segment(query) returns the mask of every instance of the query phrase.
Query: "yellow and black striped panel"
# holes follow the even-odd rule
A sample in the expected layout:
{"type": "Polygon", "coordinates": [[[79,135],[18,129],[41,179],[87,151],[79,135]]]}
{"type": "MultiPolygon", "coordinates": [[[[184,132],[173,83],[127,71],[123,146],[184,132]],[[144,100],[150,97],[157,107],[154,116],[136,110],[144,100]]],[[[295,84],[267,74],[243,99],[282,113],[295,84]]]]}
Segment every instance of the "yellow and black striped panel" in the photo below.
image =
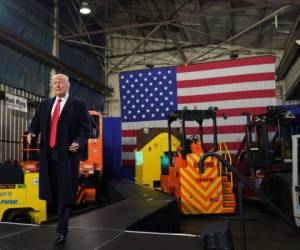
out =
{"type": "Polygon", "coordinates": [[[182,213],[187,214],[204,214],[221,213],[223,209],[222,181],[219,175],[219,168],[216,159],[208,159],[205,163],[205,171],[203,174],[199,173],[198,164],[200,156],[193,154],[188,154],[186,167],[180,168],[179,177],[180,175],[180,200],[179,200],[182,213]]]}

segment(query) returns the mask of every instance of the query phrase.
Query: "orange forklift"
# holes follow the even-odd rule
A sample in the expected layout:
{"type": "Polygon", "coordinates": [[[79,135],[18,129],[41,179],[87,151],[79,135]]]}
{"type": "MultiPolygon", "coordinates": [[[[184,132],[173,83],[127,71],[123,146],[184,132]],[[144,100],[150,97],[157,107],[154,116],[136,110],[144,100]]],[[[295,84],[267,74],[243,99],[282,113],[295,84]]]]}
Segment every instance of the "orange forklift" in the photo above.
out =
{"type": "Polygon", "coordinates": [[[91,122],[91,129],[92,133],[88,141],[87,154],[86,160],[80,162],[80,170],[79,185],[76,198],[76,204],[81,204],[87,202],[95,202],[98,200],[101,189],[101,183],[103,175],[103,147],[102,124],[102,114],[96,111],[89,111],[91,122]]]}
{"type": "Polygon", "coordinates": [[[168,118],[169,150],[161,158],[162,175],[161,176],[161,190],[175,196],[179,204],[180,209],[183,214],[208,214],[231,213],[235,212],[236,203],[233,191],[233,182],[232,173],[220,162],[215,158],[207,158],[204,163],[204,172],[200,174],[199,167],[199,162],[202,155],[209,151],[214,151],[223,156],[229,162],[231,162],[230,155],[225,144],[217,142],[217,133],[216,114],[217,108],[210,108],[206,110],[180,110],[171,114],[168,118]],[[175,152],[171,150],[171,124],[176,121],[180,121],[182,125],[181,129],[182,131],[181,145],[175,152]],[[203,121],[208,119],[213,121],[213,136],[214,138],[213,147],[207,150],[204,142],[203,133],[203,121]],[[187,137],[186,132],[186,122],[197,122],[199,129],[198,134],[187,137]]]}

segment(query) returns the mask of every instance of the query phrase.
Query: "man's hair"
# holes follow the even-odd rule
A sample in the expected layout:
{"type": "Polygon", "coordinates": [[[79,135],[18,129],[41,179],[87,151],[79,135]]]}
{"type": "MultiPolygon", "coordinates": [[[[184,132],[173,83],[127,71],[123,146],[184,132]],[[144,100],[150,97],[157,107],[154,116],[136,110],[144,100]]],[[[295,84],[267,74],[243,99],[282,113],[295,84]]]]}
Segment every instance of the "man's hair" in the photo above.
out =
{"type": "Polygon", "coordinates": [[[52,81],[54,78],[61,77],[62,77],[66,83],[70,85],[69,78],[67,75],[60,73],[56,74],[54,74],[51,79],[52,81]]]}

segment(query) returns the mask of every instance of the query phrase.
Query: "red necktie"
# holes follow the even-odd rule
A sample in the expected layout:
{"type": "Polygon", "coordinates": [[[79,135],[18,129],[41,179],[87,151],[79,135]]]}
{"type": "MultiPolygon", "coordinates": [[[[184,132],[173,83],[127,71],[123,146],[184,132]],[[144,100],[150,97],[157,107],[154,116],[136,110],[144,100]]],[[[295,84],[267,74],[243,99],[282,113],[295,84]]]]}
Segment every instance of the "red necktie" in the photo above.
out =
{"type": "Polygon", "coordinates": [[[51,122],[50,141],[50,148],[53,148],[55,146],[56,142],[57,127],[59,118],[60,110],[60,105],[62,100],[60,99],[58,99],[58,100],[55,107],[52,117],[51,122]]]}

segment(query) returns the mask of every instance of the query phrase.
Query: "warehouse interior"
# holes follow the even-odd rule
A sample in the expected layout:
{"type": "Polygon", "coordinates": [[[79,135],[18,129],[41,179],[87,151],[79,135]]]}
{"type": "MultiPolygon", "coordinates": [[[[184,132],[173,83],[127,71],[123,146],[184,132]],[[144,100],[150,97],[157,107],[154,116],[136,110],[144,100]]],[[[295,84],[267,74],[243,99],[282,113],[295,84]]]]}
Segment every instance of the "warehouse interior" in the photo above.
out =
{"type": "Polygon", "coordinates": [[[21,249],[164,249],[257,249],[288,250],[298,249],[300,242],[300,177],[299,173],[300,95],[300,1],[295,0],[75,0],[20,0],[0,2],[0,250],[21,249]],[[38,199],[39,144],[27,145],[25,135],[40,103],[54,96],[50,78],[57,73],[68,75],[71,84],[69,95],[84,102],[91,117],[91,129],[86,158],[81,160],[76,206],[69,224],[70,232],[64,245],[53,246],[56,217],[50,205],[38,199]]]}

